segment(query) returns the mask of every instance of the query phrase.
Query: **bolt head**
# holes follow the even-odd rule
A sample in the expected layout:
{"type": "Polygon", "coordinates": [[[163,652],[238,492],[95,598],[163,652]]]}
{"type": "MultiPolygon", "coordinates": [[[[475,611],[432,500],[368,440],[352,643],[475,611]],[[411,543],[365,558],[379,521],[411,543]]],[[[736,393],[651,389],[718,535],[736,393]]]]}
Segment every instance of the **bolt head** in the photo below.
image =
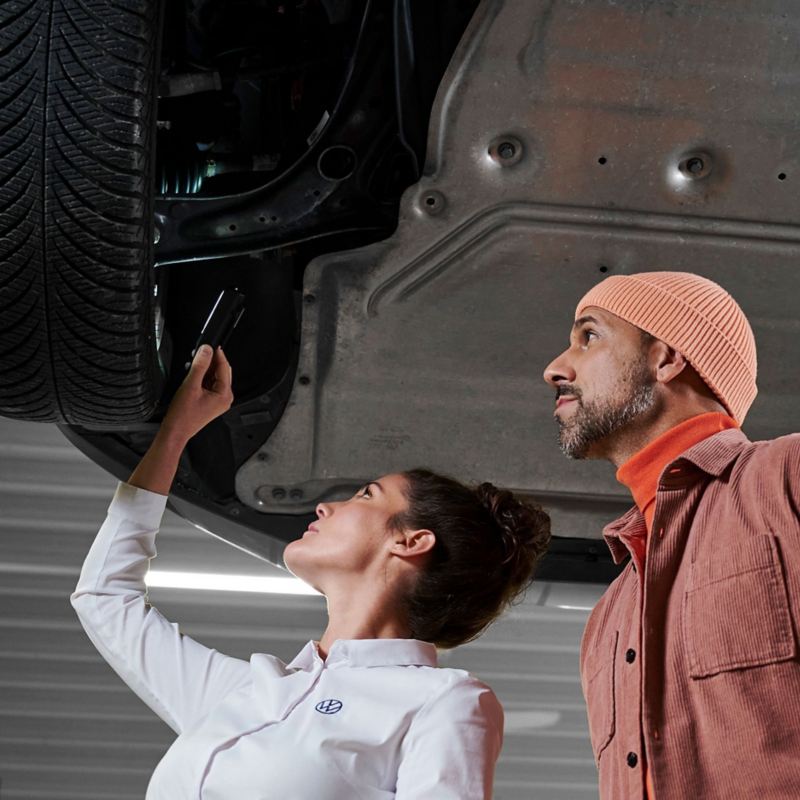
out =
{"type": "Polygon", "coordinates": [[[508,159],[513,158],[516,152],[515,146],[510,142],[502,142],[498,147],[498,153],[500,157],[504,159],[508,159]]]}

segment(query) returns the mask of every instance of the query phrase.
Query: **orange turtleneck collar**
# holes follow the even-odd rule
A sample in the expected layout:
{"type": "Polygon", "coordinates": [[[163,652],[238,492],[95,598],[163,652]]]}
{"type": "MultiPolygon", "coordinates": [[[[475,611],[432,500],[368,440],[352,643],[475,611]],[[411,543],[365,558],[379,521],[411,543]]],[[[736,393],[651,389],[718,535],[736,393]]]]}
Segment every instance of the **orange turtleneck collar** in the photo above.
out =
{"type": "Polygon", "coordinates": [[[644,516],[649,533],[651,528],[655,509],[655,500],[659,478],[664,468],[689,448],[708,437],[724,430],[739,427],[735,420],[726,414],[719,412],[709,412],[688,419],[667,431],[649,443],[641,450],[620,466],[616,473],[617,480],[629,488],[636,504],[644,516]]]}

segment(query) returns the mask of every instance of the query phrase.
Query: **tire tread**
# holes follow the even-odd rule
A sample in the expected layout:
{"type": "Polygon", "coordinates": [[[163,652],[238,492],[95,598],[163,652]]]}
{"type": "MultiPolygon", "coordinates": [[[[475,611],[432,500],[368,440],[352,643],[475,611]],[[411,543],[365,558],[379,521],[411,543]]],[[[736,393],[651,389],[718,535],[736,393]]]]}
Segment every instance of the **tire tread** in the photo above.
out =
{"type": "Polygon", "coordinates": [[[155,92],[160,0],[6,0],[0,8],[0,250],[0,413],[6,416],[42,422],[124,424],[148,419],[155,407],[158,370],[153,336],[152,193],[154,160],[155,92]]]}

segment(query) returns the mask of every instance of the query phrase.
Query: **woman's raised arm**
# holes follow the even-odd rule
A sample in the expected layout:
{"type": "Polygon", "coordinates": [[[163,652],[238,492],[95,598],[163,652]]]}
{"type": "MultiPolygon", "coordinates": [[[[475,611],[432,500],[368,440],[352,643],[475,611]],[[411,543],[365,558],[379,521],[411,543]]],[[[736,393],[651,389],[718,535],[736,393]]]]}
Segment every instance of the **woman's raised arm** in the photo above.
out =
{"type": "Polygon", "coordinates": [[[91,641],[124,681],[168,724],[179,733],[204,716],[229,692],[244,684],[249,679],[249,663],[225,656],[186,637],[147,602],[145,578],[150,559],[156,556],[155,541],[180,454],[188,439],[208,422],[231,406],[230,367],[220,352],[212,361],[211,353],[199,351],[188,376],[176,394],[152,446],[127,483],[120,483],[108,510],[108,514],[88,554],[71,601],[91,641]]]}
{"type": "Polygon", "coordinates": [[[197,352],[186,377],[174,396],[152,444],[127,482],[131,485],[164,495],[168,495],[176,473],[180,456],[189,439],[211,421],[229,409],[233,401],[231,367],[220,347],[213,354],[209,345],[203,345],[197,352]]]}

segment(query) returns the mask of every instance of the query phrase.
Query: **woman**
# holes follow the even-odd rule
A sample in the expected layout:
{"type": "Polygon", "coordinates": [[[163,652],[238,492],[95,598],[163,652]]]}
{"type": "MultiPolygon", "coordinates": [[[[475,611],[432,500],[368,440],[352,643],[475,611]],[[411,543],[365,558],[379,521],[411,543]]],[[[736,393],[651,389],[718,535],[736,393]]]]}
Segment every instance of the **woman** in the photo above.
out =
{"type": "Polygon", "coordinates": [[[436,647],[452,647],[475,638],[528,583],[549,539],[549,520],[541,510],[485,483],[475,490],[423,470],[385,476],[366,485],[348,501],[318,504],[316,522],[284,551],[288,568],[327,596],[329,624],[319,642],[309,642],[289,665],[270,655],[254,654],[249,662],[225,656],[184,636],[146,602],[144,578],[181,451],[190,437],[232,404],[231,369],[223,352],[200,349],[150,448],[126,484],[121,482],[85,563],[72,602],[91,640],[128,685],[179,734],[151,777],[146,800],[352,800],[475,800],[491,797],[494,766],[501,748],[503,713],[493,691],[462,670],[436,668],[436,647]]]}

